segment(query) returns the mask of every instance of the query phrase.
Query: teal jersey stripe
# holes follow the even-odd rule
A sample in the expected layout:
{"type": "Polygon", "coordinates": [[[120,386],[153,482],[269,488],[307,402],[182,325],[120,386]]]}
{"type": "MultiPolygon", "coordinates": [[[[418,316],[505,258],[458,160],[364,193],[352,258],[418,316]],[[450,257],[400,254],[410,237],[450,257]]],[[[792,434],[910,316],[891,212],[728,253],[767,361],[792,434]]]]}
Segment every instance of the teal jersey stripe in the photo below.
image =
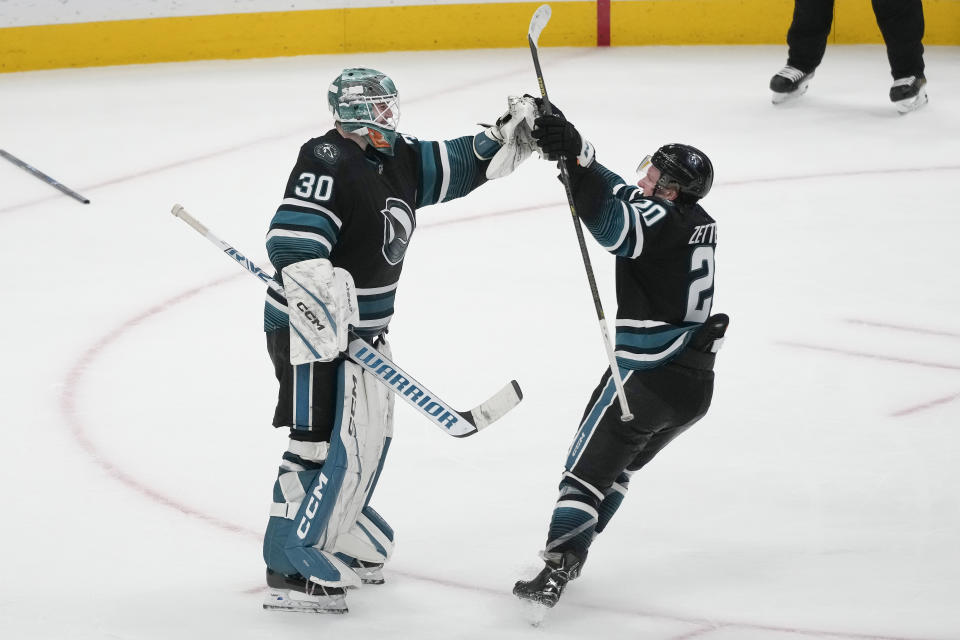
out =
{"type": "Polygon", "coordinates": [[[444,202],[467,195],[475,186],[479,171],[478,161],[473,151],[473,136],[466,136],[445,142],[450,168],[450,178],[446,196],[444,202]]]}
{"type": "Polygon", "coordinates": [[[673,337],[672,341],[667,341],[658,349],[647,350],[640,348],[621,344],[618,336],[616,352],[616,362],[621,368],[635,370],[646,370],[660,366],[668,362],[686,347],[698,325],[694,325],[685,329],[673,337]],[[675,348],[670,348],[679,337],[681,343],[675,348]]]}
{"type": "MultiPolygon", "coordinates": [[[[602,208],[600,214],[586,223],[588,230],[601,245],[609,251],[613,251],[619,255],[625,248],[626,242],[621,242],[621,246],[615,246],[616,242],[621,238],[625,225],[629,225],[629,210],[625,220],[623,205],[619,200],[606,200],[602,208]]],[[[624,239],[629,239],[629,233],[624,239]]]]}
{"type": "Polygon", "coordinates": [[[368,317],[382,317],[385,312],[393,313],[395,296],[392,295],[387,298],[375,299],[366,299],[363,297],[358,297],[358,308],[361,319],[368,317]]]}
{"type": "Polygon", "coordinates": [[[616,331],[616,342],[617,346],[635,347],[644,350],[656,351],[670,344],[678,337],[697,328],[700,325],[681,327],[670,325],[663,326],[639,329],[629,329],[618,327],[616,331]]]}
{"type": "Polygon", "coordinates": [[[334,244],[339,236],[339,230],[332,220],[321,212],[313,213],[306,213],[284,209],[279,209],[274,216],[270,225],[270,229],[283,228],[291,228],[287,225],[298,227],[306,227],[314,229],[320,233],[334,244]]]}
{"type": "Polygon", "coordinates": [[[437,189],[438,177],[438,168],[434,153],[434,142],[419,141],[420,153],[420,181],[418,187],[418,207],[430,205],[435,203],[435,193],[437,189]]]}
{"type": "Polygon", "coordinates": [[[264,307],[264,331],[268,332],[279,329],[289,327],[289,319],[288,314],[282,312],[272,305],[265,302],[264,307]]]}
{"type": "Polygon", "coordinates": [[[612,192],[616,186],[622,184],[627,185],[626,180],[600,163],[596,163],[591,166],[601,177],[607,184],[612,192]]]}
{"type": "Polygon", "coordinates": [[[609,195],[603,202],[599,215],[591,216],[590,220],[584,220],[588,230],[607,251],[622,257],[632,257],[636,243],[636,234],[638,230],[632,230],[637,224],[634,209],[628,204],[629,196],[637,189],[626,186],[625,179],[596,162],[591,168],[606,184],[609,190],[609,195]],[[620,185],[624,185],[618,192],[613,191],[620,185]],[[623,236],[620,245],[616,243],[623,236]],[[625,227],[627,231],[624,235],[625,227]]]}
{"type": "Polygon", "coordinates": [[[329,258],[329,251],[326,246],[316,240],[304,238],[287,238],[279,237],[270,239],[266,244],[268,256],[271,262],[278,271],[293,263],[314,258],[329,258]]]}

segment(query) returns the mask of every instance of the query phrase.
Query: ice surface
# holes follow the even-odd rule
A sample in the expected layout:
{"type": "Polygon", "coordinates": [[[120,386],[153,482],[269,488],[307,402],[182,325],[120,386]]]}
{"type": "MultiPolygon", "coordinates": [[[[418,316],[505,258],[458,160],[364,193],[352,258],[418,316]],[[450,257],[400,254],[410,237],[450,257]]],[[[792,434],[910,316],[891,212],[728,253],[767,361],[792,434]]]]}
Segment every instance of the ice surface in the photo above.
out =
{"type": "MultiPolygon", "coordinates": [[[[407,406],[398,403],[396,438],[373,504],[398,532],[386,584],[350,593],[348,616],[333,618],[263,612],[260,540],[285,435],[270,428],[275,389],[261,331],[263,288],[168,211],[177,202],[264,267],[263,237],[301,143],[329,128],[325,88],[343,66],[369,65],[391,73],[401,91],[402,130],[428,140],[457,137],[502,114],[509,94],[538,91],[528,50],[514,50],[378,54],[63,70],[0,75],[0,146],[93,200],[82,206],[5,161],[0,163],[0,265],[3,269],[0,464],[3,522],[0,550],[0,636],[7,638],[503,638],[771,640],[802,638],[960,638],[960,470],[960,293],[956,273],[960,222],[955,195],[960,169],[960,48],[927,47],[930,105],[901,117],[886,97],[891,80],[881,46],[832,46],[807,95],[794,104],[773,108],[766,82],[784,63],[785,47],[540,49],[549,95],[597,146],[599,161],[629,178],[639,158],[669,141],[693,143],[712,156],[717,181],[705,204],[720,225],[715,308],[733,319],[718,365],[715,402],[707,417],[634,478],[624,508],[593,548],[585,572],[536,630],[510,592],[514,580],[535,574],[567,446],[606,362],[564,195],[551,164],[534,160],[462,201],[421,210],[390,333],[396,361],[456,407],[470,407],[516,377],[525,401],[497,424],[466,440],[446,437],[407,406]]],[[[613,317],[612,259],[590,244],[607,314],[613,317]]]]}

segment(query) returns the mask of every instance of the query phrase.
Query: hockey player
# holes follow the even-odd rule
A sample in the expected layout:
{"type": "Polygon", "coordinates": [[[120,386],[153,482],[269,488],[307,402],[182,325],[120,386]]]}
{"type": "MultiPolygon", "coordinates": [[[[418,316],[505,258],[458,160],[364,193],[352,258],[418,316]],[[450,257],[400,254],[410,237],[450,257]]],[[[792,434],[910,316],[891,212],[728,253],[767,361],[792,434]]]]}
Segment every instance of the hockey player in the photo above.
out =
{"type": "MultiPolygon", "coordinates": [[[[901,114],[916,110],[928,102],[924,72],[923,47],[922,41],[925,26],[921,0],[872,0],[873,9],[886,46],[887,55],[894,81],[888,96],[901,114]]],[[[824,55],[833,18],[834,0],[796,0],[792,21],[787,34],[787,41],[789,49],[787,63],[770,81],[773,103],[778,104],[804,94],[824,55]]]]}
{"type": "Polygon", "coordinates": [[[267,253],[285,290],[285,297],[268,289],[265,310],[266,344],[280,388],[273,426],[290,429],[290,440],[279,469],[263,547],[269,589],[263,608],[336,613],[347,612],[345,589],[365,583],[383,583],[382,566],[392,552],[393,530],[369,505],[392,437],[393,395],[371,375],[343,356],[348,326],[389,355],[385,336],[391,317],[405,253],[416,226],[418,208],[463,197],[489,179],[508,174],[535,149],[530,132],[537,108],[531,98],[509,98],[509,111],[481,133],[441,142],[421,141],[398,133],[399,106],[397,91],[391,78],[371,68],[348,68],[334,79],[327,92],[336,127],[302,146],[266,238],[267,253]],[[316,282],[337,332],[331,349],[304,358],[302,340],[292,340],[288,311],[297,305],[293,283],[316,282]]]}
{"type": "Polygon", "coordinates": [[[594,149],[561,114],[537,118],[533,136],[548,159],[566,158],[577,214],[600,245],[616,256],[617,311],[615,357],[633,419],[623,423],[610,368],[606,370],[588,402],[566,460],[542,558],[546,564],[534,579],[517,581],[513,591],[518,597],[552,608],[569,581],[579,576],[594,538],[605,529],[624,498],[632,474],[649,463],[662,448],[706,414],[712,400],[714,358],[727,326],[726,315],[711,315],[714,286],[714,254],[717,240],[716,223],[697,202],[710,191],[714,177],[711,162],[702,151],[684,144],[666,144],[640,162],[640,180],[635,187],[595,161],[594,149]]]}

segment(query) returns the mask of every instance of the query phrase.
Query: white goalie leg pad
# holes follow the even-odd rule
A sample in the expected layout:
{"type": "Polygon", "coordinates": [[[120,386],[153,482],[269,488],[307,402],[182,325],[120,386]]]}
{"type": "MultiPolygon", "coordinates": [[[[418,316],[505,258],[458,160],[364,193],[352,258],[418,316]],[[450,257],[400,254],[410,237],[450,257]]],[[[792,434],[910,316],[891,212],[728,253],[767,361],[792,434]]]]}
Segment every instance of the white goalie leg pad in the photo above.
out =
{"type": "MultiPolygon", "coordinates": [[[[380,418],[384,426],[384,438],[392,438],[394,414],[396,395],[374,375],[364,369],[365,385],[370,399],[370,414],[380,418]]],[[[384,337],[375,346],[383,355],[392,360],[393,356],[390,344],[384,337]]],[[[382,460],[379,463],[382,468],[382,460]]]]}
{"type": "Polygon", "coordinates": [[[297,550],[288,551],[294,564],[299,567],[306,567],[299,572],[312,582],[326,587],[349,588],[360,587],[362,583],[360,578],[353,569],[332,553],[318,549],[302,548],[297,550]]]}
{"type": "Polygon", "coordinates": [[[391,557],[393,550],[393,531],[374,510],[369,507],[365,507],[352,528],[338,538],[337,551],[365,562],[384,563],[391,557]]]}
{"type": "MultiPolygon", "coordinates": [[[[379,514],[368,505],[384,463],[390,439],[392,438],[395,395],[372,374],[363,370],[363,384],[367,413],[371,420],[382,427],[382,438],[379,449],[372,446],[368,447],[362,461],[363,465],[372,472],[368,477],[364,501],[352,526],[344,529],[338,536],[336,550],[351,557],[368,562],[382,563],[389,559],[393,550],[393,530],[379,514]]],[[[388,358],[392,357],[392,351],[387,340],[382,340],[376,347],[388,358]]]]}
{"type": "Polygon", "coordinates": [[[486,178],[496,179],[510,174],[537,149],[532,133],[537,112],[536,104],[533,98],[528,96],[509,96],[508,101],[508,111],[497,120],[497,124],[487,130],[486,135],[502,143],[501,147],[492,158],[486,170],[486,178]]]}
{"type": "Polygon", "coordinates": [[[311,259],[292,264],[282,270],[285,296],[287,300],[290,328],[290,360],[293,365],[332,360],[347,350],[350,326],[360,323],[355,286],[351,274],[342,268],[336,267],[327,259],[311,259]]]}
{"type": "MultiPolygon", "coordinates": [[[[336,502],[333,506],[326,530],[316,546],[330,552],[342,551],[339,539],[349,537],[365,506],[376,479],[388,433],[393,428],[385,420],[388,412],[383,400],[390,394],[377,380],[354,363],[348,361],[343,364],[342,407],[340,420],[335,436],[344,453],[335,464],[344,465],[342,485],[336,502]]],[[[333,461],[332,454],[324,468],[333,461]]],[[[349,553],[360,559],[368,558],[349,553]]]]}

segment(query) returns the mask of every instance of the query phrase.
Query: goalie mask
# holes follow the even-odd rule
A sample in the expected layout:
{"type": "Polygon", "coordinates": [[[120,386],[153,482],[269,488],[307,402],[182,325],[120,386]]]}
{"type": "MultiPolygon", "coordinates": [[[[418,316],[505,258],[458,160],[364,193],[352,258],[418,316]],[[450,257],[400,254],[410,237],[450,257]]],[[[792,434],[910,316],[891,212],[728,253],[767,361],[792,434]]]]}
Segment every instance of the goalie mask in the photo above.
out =
{"type": "Polygon", "coordinates": [[[376,70],[365,68],[349,68],[343,70],[339,76],[332,82],[328,90],[328,101],[330,110],[343,130],[363,137],[377,150],[391,156],[397,135],[396,130],[399,118],[398,94],[393,81],[386,75],[376,70]]]}
{"type": "Polygon", "coordinates": [[[703,152],[689,145],[672,143],[662,146],[651,156],[646,156],[636,170],[642,178],[652,164],[662,173],[656,184],[659,189],[675,188],[678,192],[677,201],[681,203],[693,203],[706,196],[711,189],[714,175],[711,161],[703,152]]]}

